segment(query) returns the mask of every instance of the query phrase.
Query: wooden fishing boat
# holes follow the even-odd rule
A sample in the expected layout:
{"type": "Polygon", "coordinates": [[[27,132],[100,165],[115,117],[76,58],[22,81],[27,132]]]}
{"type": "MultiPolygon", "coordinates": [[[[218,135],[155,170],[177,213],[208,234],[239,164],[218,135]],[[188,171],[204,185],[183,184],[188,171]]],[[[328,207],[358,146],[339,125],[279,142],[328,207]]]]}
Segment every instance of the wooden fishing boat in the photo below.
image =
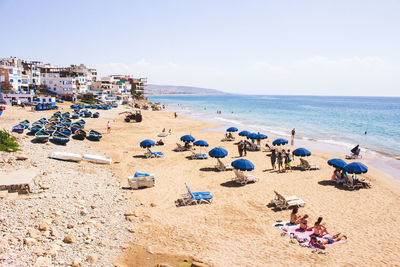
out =
{"type": "Polygon", "coordinates": [[[68,128],[71,124],[71,120],[67,118],[63,118],[63,120],[62,118],[60,122],[63,124],[68,126],[68,128]]]}
{"type": "Polygon", "coordinates": [[[62,113],[61,116],[63,118],[68,118],[69,120],[70,116],[70,112],[64,112],[66,113],[62,113]]]}
{"type": "Polygon", "coordinates": [[[54,117],[61,117],[62,113],[61,115],[61,111],[58,111],[54,113],[53,116],[54,117]]]}
{"type": "Polygon", "coordinates": [[[44,125],[42,124],[37,124],[33,125],[30,129],[30,132],[28,132],[32,135],[39,131],[43,128],[44,125]]]}
{"type": "Polygon", "coordinates": [[[36,132],[34,140],[36,141],[34,142],[45,143],[49,140],[50,136],[50,134],[42,130],[41,130],[37,132],[36,132]]]}
{"type": "Polygon", "coordinates": [[[60,121],[60,118],[55,116],[53,116],[47,121],[51,122],[55,121],[56,122],[60,121]]]}
{"type": "Polygon", "coordinates": [[[75,113],[77,112],[73,113],[71,116],[71,119],[78,119],[79,117],[79,113],[75,113]]]}
{"type": "Polygon", "coordinates": [[[55,131],[52,135],[52,141],[60,144],[65,145],[70,141],[69,137],[66,135],[65,135],[58,131],[55,131]]]}
{"type": "Polygon", "coordinates": [[[26,130],[29,126],[30,124],[31,123],[27,120],[24,120],[20,122],[19,121],[19,125],[23,125],[26,130]]]}
{"type": "Polygon", "coordinates": [[[83,126],[79,123],[73,123],[70,128],[72,133],[76,133],[74,132],[77,131],[78,129],[82,129],[85,127],[83,126]]]}
{"type": "Polygon", "coordinates": [[[58,129],[57,131],[67,136],[70,136],[72,134],[71,130],[70,130],[67,128],[60,128],[62,129],[58,129]]]}
{"type": "Polygon", "coordinates": [[[92,114],[92,117],[95,118],[99,118],[100,115],[99,112],[96,112],[92,114]]]}
{"type": "Polygon", "coordinates": [[[91,129],[87,138],[88,139],[94,141],[100,141],[101,137],[102,139],[102,134],[96,131],[92,130],[91,129]]]}
{"type": "Polygon", "coordinates": [[[84,111],[84,117],[86,118],[90,118],[92,116],[92,112],[90,111],[84,111]]]}
{"type": "Polygon", "coordinates": [[[85,105],[85,108],[92,108],[92,105],[85,105]]]}
{"type": "Polygon", "coordinates": [[[74,123],[78,123],[82,125],[83,126],[82,129],[84,127],[86,123],[85,120],[81,119],[78,121],[74,123]]]}
{"type": "Polygon", "coordinates": [[[74,133],[72,137],[74,139],[80,140],[84,140],[85,139],[87,135],[86,131],[85,131],[82,129],[77,129],[74,133]]]}
{"type": "Polygon", "coordinates": [[[49,134],[50,135],[51,135],[58,129],[53,125],[46,125],[43,129],[43,131],[49,134]]]}
{"type": "Polygon", "coordinates": [[[12,132],[20,133],[24,133],[23,132],[25,129],[24,125],[19,124],[12,127],[12,132]]]}

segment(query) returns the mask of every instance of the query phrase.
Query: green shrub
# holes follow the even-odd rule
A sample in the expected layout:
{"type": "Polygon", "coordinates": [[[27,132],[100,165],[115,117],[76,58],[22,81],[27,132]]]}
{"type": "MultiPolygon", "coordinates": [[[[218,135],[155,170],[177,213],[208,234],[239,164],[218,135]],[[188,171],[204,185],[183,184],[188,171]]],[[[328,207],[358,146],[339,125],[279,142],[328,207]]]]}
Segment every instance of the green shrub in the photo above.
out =
{"type": "Polygon", "coordinates": [[[0,151],[13,152],[17,151],[19,146],[15,139],[15,138],[12,137],[8,131],[4,130],[0,130],[0,151]]]}

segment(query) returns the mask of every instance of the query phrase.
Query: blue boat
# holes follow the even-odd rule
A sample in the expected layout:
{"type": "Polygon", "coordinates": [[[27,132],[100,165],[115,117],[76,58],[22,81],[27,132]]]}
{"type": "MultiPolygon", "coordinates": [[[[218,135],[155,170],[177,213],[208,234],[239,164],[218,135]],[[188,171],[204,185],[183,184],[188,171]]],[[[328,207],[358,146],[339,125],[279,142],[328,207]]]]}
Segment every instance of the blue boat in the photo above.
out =
{"type": "Polygon", "coordinates": [[[25,129],[24,125],[19,124],[12,127],[12,132],[20,133],[24,133],[23,132],[25,129]]]}
{"type": "Polygon", "coordinates": [[[42,124],[37,124],[35,125],[34,125],[30,128],[30,132],[29,133],[33,135],[34,134],[42,129],[44,125],[42,124]]]}
{"type": "Polygon", "coordinates": [[[83,129],[84,127],[85,126],[78,123],[73,123],[70,128],[72,133],[74,133],[79,129],[83,129]]]}
{"type": "Polygon", "coordinates": [[[95,118],[99,118],[99,114],[100,116],[99,112],[96,112],[92,114],[92,117],[95,118]]]}
{"type": "Polygon", "coordinates": [[[2,115],[3,111],[0,107],[0,117],[2,115]]]}
{"type": "Polygon", "coordinates": [[[85,108],[92,108],[92,105],[86,105],[85,108]]]}
{"type": "Polygon", "coordinates": [[[74,104],[76,105],[71,105],[70,108],[73,109],[79,108],[78,107],[78,105],[74,104]]]}
{"type": "Polygon", "coordinates": [[[68,127],[71,125],[71,120],[66,118],[65,118],[60,121],[60,122],[68,127]]]}
{"type": "Polygon", "coordinates": [[[52,141],[60,144],[65,145],[70,141],[69,137],[66,135],[65,135],[58,131],[55,131],[52,135],[52,141]]]}
{"type": "Polygon", "coordinates": [[[27,120],[24,120],[20,122],[19,121],[19,125],[23,125],[26,130],[29,126],[30,124],[31,123],[27,120]]]}
{"type": "Polygon", "coordinates": [[[53,116],[53,117],[57,117],[60,118],[61,117],[61,113],[62,112],[58,111],[54,113],[53,116]]]}
{"type": "Polygon", "coordinates": [[[42,143],[46,143],[49,139],[50,138],[50,134],[46,132],[41,130],[41,131],[36,132],[34,140],[36,142],[42,143]]]}
{"type": "Polygon", "coordinates": [[[96,131],[92,130],[90,130],[89,134],[90,135],[86,138],[92,141],[100,141],[101,137],[102,139],[102,134],[96,131]]]}
{"type": "Polygon", "coordinates": [[[85,123],[86,124],[85,120],[81,119],[78,121],[74,123],[78,123],[81,124],[84,128],[85,123]]]}
{"type": "Polygon", "coordinates": [[[64,118],[68,118],[69,120],[70,116],[70,113],[68,112],[64,112],[66,113],[62,113],[61,117],[64,118]]]}
{"type": "Polygon", "coordinates": [[[72,134],[71,130],[70,130],[67,128],[60,128],[62,129],[58,129],[57,131],[67,136],[70,136],[72,134]]]}
{"type": "Polygon", "coordinates": [[[73,113],[71,116],[71,119],[78,119],[79,117],[79,113],[75,113],[77,112],[73,113]]]}
{"type": "Polygon", "coordinates": [[[49,134],[50,135],[52,135],[57,129],[55,126],[51,125],[46,125],[43,130],[45,132],[49,134]]]}
{"type": "Polygon", "coordinates": [[[90,118],[92,116],[92,112],[87,110],[85,111],[84,112],[84,117],[86,118],[90,118]]]}
{"type": "Polygon", "coordinates": [[[80,140],[84,140],[85,139],[87,134],[86,133],[83,129],[79,129],[75,131],[72,137],[74,139],[80,140]]]}

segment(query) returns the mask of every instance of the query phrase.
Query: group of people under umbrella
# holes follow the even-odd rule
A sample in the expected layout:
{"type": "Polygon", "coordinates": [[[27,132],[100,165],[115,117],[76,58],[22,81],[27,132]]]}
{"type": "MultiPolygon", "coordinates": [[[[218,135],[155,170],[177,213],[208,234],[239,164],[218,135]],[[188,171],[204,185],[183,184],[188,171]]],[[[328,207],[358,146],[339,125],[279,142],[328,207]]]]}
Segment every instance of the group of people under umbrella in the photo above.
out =
{"type": "Polygon", "coordinates": [[[356,174],[362,174],[368,172],[368,167],[363,164],[359,162],[353,162],[348,164],[343,160],[338,158],[335,158],[328,160],[328,165],[329,165],[335,168],[334,172],[331,179],[337,184],[349,189],[370,188],[370,184],[364,180],[361,180],[357,178],[356,174]],[[348,174],[352,174],[350,178],[348,174]]]}
{"type": "MultiPolygon", "coordinates": [[[[365,173],[369,170],[363,163],[355,162],[348,164],[342,159],[335,158],[328,161],[328,165],[335,167],[335,170],[332,178],[336,183],[354,188],[368,188],[369,184],[362,180],[357,179],[354,175],[357,174],[365,173]],[[349,178],[347,174],[353,174],[353,177],[349,178]]],[[[267,145],[271,152],[271,162],[273,170],[278,162],[278,171],[285,170],[292,167],[291,166],[295,156],[300,157],[304,157],[311,156],[311,152],[304,148],[298,148],[291,152],[289,148],[286,152],[284,149],[280,151],[272,147],[272,148],[267,145]]],[[[208,147],[209,145],[205,140],[197,140],[191,135],[185,135],[180,138],[180,140],[185,143],[185,148],[192,148],[191,142],[195,146],[202,148],[203,147],[208,147]]],[[[237,159],[231,163],[231,166],[237,170],[244,171],[250,171],[254,170],[254,166],[252,162],[246,159],[237,159]]],[[[225,148],[215,147],[207,153],[210,157],[218,159],[218,162],[221,163],[219,159],[226,157],[229,153],[225,148]]],[[[239,135],[258,142],[269,137],[260,133],[252,133],[248,131],[240,131],[239,135]]],[[[154,141],[146,139],[140,143],[141,148],[145,148],[156,157],[160,152],[152,152],[148,149],[155,145],[154,141]]],[[[273,146],[278,146],[288,144],[288,140],[283,138],[279,138],[271,142],[273,146]]],[[[236,127],[231,127],[226,130],[230,133],[239,131],[236,127]]],[[[206,154],[200,154],[206,157],[206,154]]],[[[242,155],[239,150],[240,157],[242,155]]]]}

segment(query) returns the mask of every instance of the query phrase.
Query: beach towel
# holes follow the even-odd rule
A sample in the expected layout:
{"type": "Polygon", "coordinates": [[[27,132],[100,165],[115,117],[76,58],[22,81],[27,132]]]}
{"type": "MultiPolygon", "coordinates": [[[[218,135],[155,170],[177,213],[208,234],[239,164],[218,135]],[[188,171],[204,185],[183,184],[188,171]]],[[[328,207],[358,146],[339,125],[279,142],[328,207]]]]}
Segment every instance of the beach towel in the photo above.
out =
{"type": "MultiPolygon", "coordinates": [[[[293,240],[294,238],[300,243],[298,244],[303,244],[313,249],[317,249],[319,250],[320,248],[315,247],[310,244],[311,237],[313,234],[313,230],[303,231],[299,230],[299,224],[294,225],[287,221],[277,221],[277,222],[273,224],[273,226],[285,233],[288,234],[293,240]]],[[[346,240],[341,240],[330,244],[326,244],[324,245],[326,248],[337,244],[344,243],[345,241],[346,240]]],[[[327,234],[325,234],[321,237],[317,237],[318,240],[323,241],[325,236],[326,237],[330,237],[331,239],[331,235],[327,234]]]]}

